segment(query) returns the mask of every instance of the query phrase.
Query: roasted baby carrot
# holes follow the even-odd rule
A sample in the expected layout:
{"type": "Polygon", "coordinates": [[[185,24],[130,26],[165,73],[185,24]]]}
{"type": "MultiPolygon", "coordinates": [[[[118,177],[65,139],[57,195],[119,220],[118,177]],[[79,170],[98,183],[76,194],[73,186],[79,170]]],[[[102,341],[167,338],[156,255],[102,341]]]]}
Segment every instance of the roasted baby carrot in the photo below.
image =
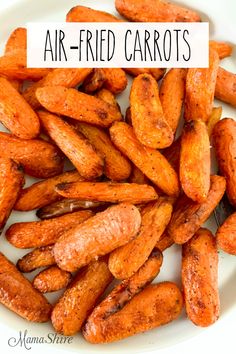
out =
{"type": "Polygon", "coordinates": [[[153,187],[148,185],[133,184],[127,183],[98,182],[72,182],[74,183],[62,184],[57,185],[55,189],[57,193],[64,197],[69,198],[73,198],[81,200],[86,200],[108,202],[112,203],[127,202],[134,204],[146,203],[153,200],[157,200],[158,196],[153,187]]]}
{"type": "Polygon", "coordinates": [[[180,164],[180,181],[184,192],[192,200],[200,203],[206,200],[210,187],[210,171],[211,167],[210,146],[209,136],[206,125],[202,120],[198,120],[186,122],[184,127],[181,139],[180,164]]]}
{"type": "Polygon", "coordinates": [[[119,123],[115,123],[110,129],[111,140],[123,154],[127,156],[150,180],[168,195],[171,196],[178,196],[179,190],[178,176],[174,170],[163,155],[158,151],[145,146],[140,143],[136,137],[132,128],[126,123],[121,122],[119,123]]]}
{"type": "Polygon", "coordinates": [[[23,96],[27,102],[31,105],[33,109],[39,109],[40,105],[36,97],[36,92],[37,88],[41,87],[50,86],[63,86],[69,88],[74,87],[82,83],[85,79],[92,71],[92,69],[86,68],[79,68],[75,69],[65,68],[59,68],[51,71],[43,78],[37,82],[32,85],[24,91],[23,96]]]}
{"type": "Polygon", "coordinates": [[[96,211],[101,211],[105,209],[108,205],[109,204],[101,202],[85,201],[81,201],[77,199],[65,199],[58,201],[43,207],[39,209],[36,213],[37,217],[43,220],[45,220],[53,218],[81,210],[92,209],[96,211]]]}
{"type": "Polygon", "coordinates": [[[182,294],[176,285],[170,282],[165,282],[148,286],[134,297],[119,311],[120,306],[113,306],[110,303],[110,296],[97,306],[88,319],[83,330],[83,334],[86,340],[92,343],[108,343],[123,339],[131,336],[160,326],[168,323],[176,319],[180,314],[182,310],[183,304],[182,294]]]}
{"type": "Polygon", "coordinates": [[[37,182],[26,188],[22,189],[14,206],[15,210],[23,211],[27,211],[43,207],[56,201],[62,198],[55,192],[55,186],[60,183],[66,183],[78,181],[82,181],[84,180],[75,169],[72,171],[66,172],[54,177],[41,181],[37,182]]]}
{"type": "Polygon", "coordinates": [[[218,54],[220,59],[223,59],[232,55],[233,47],[229,43],[216,41],[212,40],[208,43],[210,43],[210,47],[211,47],[216,50],[218,54]]]}
{"type": "Polygon", "coordinates": [[[118,102],[117,103],[115,95],[108,90],[104,88],[101,89],[95,93],[95,96],[100,99],[111,105],[120,112],[121,112],[118,102]]]}
{"type": "Polygon", "coordinates": [[[185,195],[181,196],[175,205],[171,220],[167,228],[167,231],[174,242],[178,244],[182,244],[188,241],[198,230],[202,225],[209,217],[213,211],[220,201],[224,194],[226,186],[225,178],[220,176],[211,176],[211,186],[206,200],[202,203],[198,203],[193,201],[186,196],[185,195]]]}
{"type": "Polygon", "coordinates": [[[31,248],[45,246],[50,245],[55,243],[63,233],[69,230],[75,226],[83,222],[94,214],[90,211],[80,211],[62,216],[49,220],[28,222],[24,222],[16,223],[11,225],[6,232],[6,237],[9,242],[13,245],[18,248],[31,248]]]}
{"type": "Polygon", "coordinates": [[[65,292],[54,307],[51,318],[53,326],[56,331],[57,332],[67,336],[76,334],[81,328],[88,315],[93,309],[98,300],[112,280],[113,278],[104,259],[101,259],[90,264],[80,272],[76,276],[65,292]]]}
{"type": "Polygon", "coordinates": [[[93,93],[102,88],[103,85],[106,79],[104,70],[101,68],[96,68],[88,75],[83,83],[82,87],[82,91],[89,94],[93,93]]]}
{"type": "Polygon", "coordinates": [[[78,120],[104,127],[110,126],[114,121],[121,120],[121,113],[116,110],[113,106],[108,104],[100,99],[96,97],[92,96],[79,92],[75,89],[71,88],[67,88],[60,86],[49,86],[45,87],[36,89],[36,96],[41,105],[53,113],[61,114],[78,120]]]}
{"type": "Polygon", "coordinates": [[[123,203],[111,207],[102,212],[97,214],[91,218],[62,235],[56,243],[53,250],[57,265],[62,269],[69,271],[74,271],[88,264],[93,260],[100,256],[107,254],[128,242],[137,235],[141,222],[140,213],[136,207],[127,203],[123,203]]]}
{"type": "Polygon", "coordinates": [[[115,3],[116,8],[119,13],[130,21],[139,22],[197,22],[201,21],[200,16],[194,11],[167,1],[159,0],[116,0],[115,3]]]}
{"type": "Polygon", "coordinates": [[[122,22],[122,20],[116,17],[109,13],[97,10],[92,9],[84,6],[76,6],[72,8],[71,8],[67,14],[66,17],[66,21],[69,22],[122,22]]]}
{"type": "Polygon", "coordinates": [[[105,74],[105,78],[104,87],[105,88],[114,94],[118,94],[125,90],[126,87],[128,83],[126,75],[124,71],[125,70],[123,70],[119,68],[104,68],[103,70],[105,74]]]}
{"type": "MultiPolygon", "coordinates": [[[[110,254],[109,261],[109,268],[116,279],[126,279],[133,275],[144,263],[148,258],[151,252],[164,231],[170,220],[172,211],[172,203],[166,198],[160,197],[158,201],[154,203],[150,203],[142,209],[141,214],[142,220],[140,230],[136,238],[125,245],[115,250],[110,254]]],[[[162,256],[160,252],[160,267],[162,263],[162,256]]]]}
{"type": "Polygon", "coordinates": [[[89,143],[83,136],[77,134],[75,130],[67,123],[57,116],[43,111],[38,111],[38,114],[43,127],[47,133],[55,142],[69,159],[77,169],[81,176],[89,180],[95,178],[99,176],[103,173],[103,161],[101,157],[97,154],[93,147],[89,143]]]}
{"type": "Polygon", "coordinates": [[[212,136],[213,140],[213,144],[215,148],[216,157],[217,159],[220,172],[226,179],[226,190],[228,198],[231,204],[235,207],[236,205],[236,151],[236,122],[230,118],[226,118],[221,120],[215,125],[212,136]]]}
{"type": "Polygon", "coordinates": [[[218,284],[218,256],[215,238],[209,230],[205,229],[200,229],[194,236],[193,238],[183,245],[182,264],[182,281],[187,314],[190,320],[195,324],[199,326],[206,327],[214,323],[219,318],[219,309],[220,305],[219,301],[218,284]]]}
{"type": "Polygon", "coordinates": [[[166,69],[160,68],[124,68],[125,72],[132,76],[136,77],[137,76],[141,74],[145,74],[146,73],[151,75],[158,81],[164,76],[166,69]]]}
{"type": "Polygon", "coordinates": [[[160,99],[165,119],[172,130],[175,133],[179,123],[181,116],[182,108],[185,96],[186,75],[187,73],[186,69],[173,68],[175,69],[170,69],[164,77],[160,87],[160,99]]]}
{"type": "Polygon", "coordinates": [[[50,267],[45,269],[35,276],[32,283],[34,287],[42,293],[45,293],[57,291],[67,287],[72,277],[71,273],[62,270],[56,266],[52,266],[50,267]]]}
{"type": "Polygon", "coordinates": [[[33,139],[39,134],[40,128],[39,120],[36,114],[29,105],[15,88],[11,84],[6,78],[0,77],[0,120],[3,125],[14,135],[20,138],[25,139],[33,139]]]}
{"type": "Polygon", "coordinates": [[[31,272],[40,267],[50,266],[56,264],[53,252],[53,245],[49,245],[44,247],[36,248],[32,251],[28,253],[20,259],[18,261],[16,265],[19,270],[24,273],[31,272]]]}
{"type": "Polygon", "coordinates": [[[132,125],[136,136],[143,145],[156,149],[168,147],[173,143],[173,132],[171,128],[168,124],[165,118],[159,96],[159,91],[157,82],[150,74],[142,74],[135,78],[132,85],[130,93],[130,104],[132,125]]]}
{"type": "Polygon", "coordinates": [[[229,216],[219,228],[217,231],[216,236],[217,243],[218,247],[224,251],[225,252],[234,255],[236,255],[236,214],[235,212],[229,216]]]}
{"type": "Polygon", "coordinates": [[[218,54],[215,50],[210,47],[209,54],[209,68],[189,68],[186,79],[186,88],[185,107],[184,116],[187,121],[192,120],[200,119],[207,122],[212,112],[214,96],[215,92],[217,75],[219,64],[219,58],[218,54]]]}
{"type": "Polygon", "coordinates": [[[83,134],[88,140],[95,149],[104,160],[104,174],[110,179],[116,181],[124,180],[128,178],[130,174],[131,170],[131,166],[129,162],[112,143],[109,136],[103,129],[84,123],[76,122],[74,126],[76,130],[83,134]]]}
{"type": "Polygon", "coordinates": [[[26,140],[17,138],[10,134],[0,132],[0,153],[2,157],[12,158],[14,160],[20,163],[23,167],[25,172],[30,175],[39,178],[48,178],[62,173],[63,167],[63,157],[61,153],[58,148],[51,144],[41,139],[26,140]]]}
{"type": "Polygon", "coordinates": [[[217,73],[217,77],[215,91],[215,96],[216,98],[233,106],[234,107],[236,107],[236,74],[234,74],[220,67],[219,68],[217,73]]]}
{"type": "Polygon", "coordinates": [[[9,261],[1,252],[0,254],[0,286],[1,290],[0,295],[0,303],[7,307],[9,309],[29,321],[38,322],[45,322],[49,320],[52,307],[44,297],[37,290],[33,288],[32,284],[18,271],[14,264],[9,261]]]}
{"type": "Polygon", "coordinates": [[[24,177],[22,169],[17,163],[10,159],[1,157],[0,160],[0,232],[1,232],[13,208],[15,202],[17,198],[24,183],[24,177]]]}

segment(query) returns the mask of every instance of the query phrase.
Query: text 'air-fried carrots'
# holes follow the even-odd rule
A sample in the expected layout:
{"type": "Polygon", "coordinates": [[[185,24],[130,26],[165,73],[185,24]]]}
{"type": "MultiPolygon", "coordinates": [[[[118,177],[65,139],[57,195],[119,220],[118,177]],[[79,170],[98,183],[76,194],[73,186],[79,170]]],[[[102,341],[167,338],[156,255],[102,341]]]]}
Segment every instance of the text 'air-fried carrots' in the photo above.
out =
{"type": "Polygon", "coordinates": [[[88,140],[95,149],[104,160],[104,174],[110,179],[116,181],[124,180],[128,178],[131,172],[131,166],[129,162],[121,153],[112,143],[108,134],[101,128],[90,125],[85,123],[75,122],[74,126],[76,130],[83,134],[88,140]]]}
{"type": "Polygon", "coordinates": [[[132,85],[130,93],[130,104],[132,125],[136,136],[140,142],[146,146],[156,149],[164,148],[170,146],[173,141],[173,131],[165,119],[159,95],[158,85],[155,79],[149,74],[142,74],[135,78],[132,85]]]}
{"type": "Polygon", "coordinates": [[[183,303],[181,292],[175,284],[170,282],[164,282],[157,284],[148,286],[142,291],[131,299],[121,310],[104,319],[103,312],[102,303],[94,310],[88,319],[83,330],[83,334],[86,340],[92,343],[104,343],[113,342],[160,326],[168,323],[176,319],[180,314],[182,309],[183,303]]]}
{"type": "Polygon", "coordinates": [[[165,119],[168,124],[174,133],[175,133],[179,123],[181,116],[182,108],[184,100],[185,94],[186,76],[187,72],[186,69],[174,68],[175,69],[170,69],[164,77],[160,87],[160,99],[165,119]]]}
{"type": "Polygon", "coordinates": [[[16,247],[21,248],[29,248],[45,246],[55,243],[63,233],[67,231],[77,225],[83,222],[94,214],[90,211],[80,211],[73,213],[49,220],[28,222],[24,222],[12,224],[6,232],[6,237],[9,242],[16,247]]]}
{"type": "Polygon", "coordinates": [[[36,89],[36,96],[41,105],[51,112],[64,115],[78,120],[104,127],[108,127],[115,121],[121,120],[121,115],[114,106],[110,105],[98,98],[79,92],[75,89],[71,88],[67,88],[60,86],[49,86],[45,87],[36,89]]]}
{"type": "Polygon", "coordinates": [[[58,266],[62,269],[69,271],[74,271],[79,268],[90,263],[94,259],[100,256],[107,254],[128,242],[137,235],[141,222],[141,217],[137,208],[131,204],[123,203],[111,207],[102,212],[97,214],[86,221],[63,234],[56,243],[54,247],[54,255],[58,266]]]}
{"type": "Polygon", "coordinates": [[[45,293],[57,291],[67,287],[72,277],[70,273],[63,270],[62,270],[56,266],[52,266],[42,271],[38,274],[34,278],[32,283],[34,287],[42,293],[45,293]]]}
{"type": "Polygon", "coordinates": [[[233,119],[229,118],[225,118],[217,123],[214,128],[212,138],[213,136],[213,144],[215,148],[216,156],[220,172],[226,179],[226,189],[227,195],[231,204],[235,207],[236,205],[236,151],[236,123],[233,119]]]}
{"type": "Polygon", "coordinates": [[[194,201],[199,202],[203,202],[207,197],[210,187],[210,171],[211,167],[210,150],[210,144],[209,137],[206,125],[203,121],[199,120],[186,122],[183,131],[181,141],[180,164],[180,180],[183,190],[188,197],[194,201]]]}
{"type": "Polygon", "coordinates": [[[17,263],[17,267],[21,272],[26,273],[31,272],[38,268],[43,267],[45,267],[53,265],[56,263],[55,260],[53,253],[53,245],[37,248],[32,251],[28,253],[20,259],[19,259],[17,263]]]}
{"type": "Polygon", "coordinates": [[[174,170],[163,155],[159,152],[157,150],[146,147],[140,143],[136,137],[132,128],[128,124],[121,122],[114,124],[110,129],[111,138],[113,142],[121,152],[129,158],[149,179],[169,196],[178,196],[179,190],[178,176],[174,170]]]}
{"type": "Polygon", "coordinates": [[[57,175],[61,173],[63,169],[63,157],[61,153],[58,148],[51,144],[41,139],[26,140],[17,138],[10,134],[0,132],[0,156],[5,157],[11,158],[20,163],[23,167],[25,172],[30,175],[39,178],[48,178],[57,175]]]}
{"type": "Polygon", "coordinates": [[[35,109],[39,109],[40,105],[35,95],[37,88],[41,87],[50,86],[63,86],[68,88],[73,87],[82,83],[87,76],[92,72],[92,69],[86,68],[71,69],[69,68],[65,68],[61,69],[55,69],[50,72],[43,78],[39,81],[35,83],[24,91],[23,96],[28,103],[35,109]]]}
{"type": "Polygon", "coordinates": [[[233,255],[236,255],[236,214],[235,212],[229,216],[219,228],[217,231],[216,236],[217,244],[219,248],[223,250],[223,251],[233,255]]]}
{"type": "Polygon", "coordinates": [[[173,3],[161,0],[115,0],[115,5],[118,12],[123,16],[129,20],[133,22],[193,22],[197,22],[201,21],[201,20],[198,14],[192,10],[182,7],[173,3]]]}
{"type": "Polygon", "coordinates": [[[207,123],[207,128],[209,137],[211,137],[214,128],[217,122],[221,119],[222,113],[222,108],[221,106],[219,107],[214,107],[212,111],[212,113],[207,123]]]}
{"type": "Polygon", "coordinates": [[[102,211],[110,204],[101,202],[85,201],[81,201],[77,199],[64,199],[59,201],[58,201],[51,204],[43,207],[39,209],[36,213],[37,217],[43,220],[49,219],[57,217],[74,212],[81,210],[92,209],[96,211],[102,211]]]}
{"type": "Polygon", "coordinates": [[[216,83],[217,75],[219,64],[219,58],[218,54],[215,50],[210,47],[209,54],[209,68],[192,68],[188,69],[186,80],[186,86],[185,109],[184,116],[187,121],[192,120],[200,119],[207,122],[212,112],[216,83]]]}
{"type": "Polygon", "coordinates": [[[1,252],[0,255],[0,286],[1,290],[0,295],[0,303],[4,305],[12,311],[16,313],[20,316],[30,321],[37,322],[45,322],[49,320],[51,311],[51,306],[43,295],[39,293],[36,289],[34,289],[28,279],[27,279],[16,269],[15,265],[8,260],[1,252]]]}
{"type": "Polygon", "coordinates": [[[106,12],[93,9],[83,6],[76,6],[72,8],[69,11],[66,16],[66,21],[69,22],[123,22],[122,20],[116,17],[111,14],[106,12]]]}
{"type": "Polygon", "coordinates": [[[77,169],[81,176],[87,179],[92,179],[100,176],[103,172],[103,162],[102,158],[98,155],[94,149],[86,139],[82,136],[76,133],[76,131],[67,123],[57,116],[43,111],[39,111],[38,114],[43,127],[47,133],[55,142],[69,159],[77,169]]]}
{"type": "Polygon", "coordinates": [[[81,328],[88,315],[93,309],[97,301],[103,293],[107,286],[109,285],[113,278],[108,268],[106,261],[101,259],[92,263],[78,273],[68,288],[56,304],[52,312],[51,318],[54,329],[59,333],[66,335],[75,335],[81,328]]]}
{"type": "Polygon", "coordinates": [[[218,257],[215,239],[211,232],[206,229],[200,229],[194,236],[193,238],[183,245],[182,268],[182,280],[187,314],[190,320],[195,324],[199,326],[206,327],[214,323],[219,318],[219,308],[218,279],[218,257]]]}
{"type": "Polygon", "coordinates": [[[152,186],[127,183],[98,182],[72,182],[74,183],[62,184],[57,185],[55,189],[57,193],[64,197],[69,198],[76,198],[82,200],[86,200],[108,202],[115,203],[124,202],[128,202],[134,204],[139,204],[155,200],[159,197],[152,186]]]}
{"type": "Polygon", "coordinates": [[[220,67],[219,67],[217,75],[216,85],[215,92],[215,96],[216,98],[233,106],[236,107],[236,74],[234,74],[220,67]]]}
{"type": "MultiPolygon", "coordinates": [[[[166,198],[160,197],[157,202],[149,204],[142,209],[141,214],[142,220],[140,230],[136,238],[125,245],[113,251],[109,258],[109,269],[116,278],[121,279],[125,279],[131,276],[141,267],[148,257],[163,233],[170,220],[172,211],[172,203],[166,198]]],[[[162,262],[162,257],[160,253],[160,266],[162,262]]]]}
{"type": "Polygon", "coordinates": [[[25,139],[30,139],[34,138],[39,134],[40,126],[38,116],[15,88],[11,84],[7,79],[0,77],[0,121],[6,128],[10,130],[12,134],[20,138],[25,139]]]}
{"type": "Polygon", "coordinates": [[[19,165],[12,160],[7,158],[0,158],[0,232],[1,232],[13,208],[15,202],[17,198],[24,183],[24,177],[22,169],[19,165]]]}
{"type": "Polygon", "coordinates": [[[225,58],[231,56],[233,49],[232,45],[228,43],[224,42],[222,42],[211,40],[209,43],[212,48],[218,53],[220,59],[224,59],[225,58]]]}
{"type": "Polygon", "coordinates": [[[193,201],[184,195],[180,197],[175,206],[173,214],[169,225],[167,230],[174,242],[178,244],[182,244],[188,241],[197,231],[201,226],[209,217],[213,211],[220,201],[224,194],[226,186],[225,178],[220,176],[211,176],[211,186],[206,200],[202,203],[198,203],[193,201]]]}
{"type": "Polygon", "coordinates": [[[55,190],[55,186],[60,183],[66,183],[80,181],[84,180],[77,171],[73,170],[45,180],[37,182],[26,188],[22,189],[16,202],[14,206],[15,210],[23,211],[27,211],[43,207],[56,201],[60,200],[61,198],[55,190]]]}

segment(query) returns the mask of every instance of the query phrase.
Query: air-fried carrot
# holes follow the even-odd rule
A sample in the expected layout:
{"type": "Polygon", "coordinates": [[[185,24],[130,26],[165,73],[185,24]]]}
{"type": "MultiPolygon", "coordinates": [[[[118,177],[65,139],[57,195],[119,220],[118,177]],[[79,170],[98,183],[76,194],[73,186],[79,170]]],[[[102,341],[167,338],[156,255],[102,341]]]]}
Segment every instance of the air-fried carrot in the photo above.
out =
{"type": "Polygon", "coordinates": [[[128,82],[127,79],[125,72],[122,69],[118,68],[104,68],[103,70],[105,74],[105,78],[104,87],[108,90],[112,92],[113,94],[117,94],[120,93],[125,90],[126,87],[128,82]]]}
{"type": "Polygon", "coordinates": [[[185,95],[186,73],[187,73],[186,69],[175,68],[168,71],[164,77],[160,87],[160,99],[166,121],[173,131],[175,133],[179,123],[181,116],[182,108],[185,95]]]}
{"type": "Polygon", "coordinates": [[[11,84],[7,79],[0,77],[0,120],[2,124],[6,126],[6,128],[10,130],[12,134],[20,138],[25,139],[33,139],[39,134],[40,128],[39,120],[36,114],[24,99],[19,93],[11,84]]]}
{"type": "Polygon", "coordinates": [[[142,74],[135,78],[132,85],[130,93],[130,102],[132,126],[133,126],[135,134],[140,142],[146,146],[156,149],[159,148],[164,148],[170,146],[173,141],[173,131],[165,119],[159,96],[159,89],[156,81],[150,74],[142,74]]]}
{"type": "Polygon", "coordinates": [[[217,231],[216,238],[218,247],[223,250],[223,251],[233,255],[236,255],[236,214],[235,212],[229,216],[219,228],[217,231]]]}
{"type": "Polygon", "coordinates": [[[212,113],[207,123],[207,128],[209,136],[210,138],[213,132],[214,127],[219,120],[221,119],[222,113],[222,106],[218,107],[214,107],[212,111],[212,113]]]}
{"type": "Polygon", "coordinates": [[[11,158],[18,162],[23,166],[26,173],[32,176],[39,178],[47,178],[52,177],[61,173],[63,169],[63,157],[61,153],[58,148],[51,144],[41,139],[25,140],[17,138],[9,134],[0,131],[0,156],[5,157],[11,158]]]}
{"type": "Polygon", "coordinates": [[[158,68],[124,68],[124,71],[130,75],[135,77],[141,74],[145,74],[146,73],[151,75],[158,81],[164,76],[166,69],[158,68]]]}
{"type": "Polygon", "coordinates": [[[229,43],[216,41],[212,40],[208,43],[210,43],[210,47],[211,47],[216,50],[218,54],[220,59],[222,59],[228,57],[232,55],[233,47],[229,43]]]}
{"type": "Polygon", "coordinates": [[[206,229],[200,229],[194,236],[193,238],[183,245],[182,272],[182,280],[187,314],[190,320],[196,325],[204,327],[211,325],[219,318],[219,306],[218,281],[217,279],[218,275],[218,257],[215,239],[211,232],[206,229]]]}
{"type": "Polygon", "coordinates": [[[95,69],[86,77],[86,78],[82,86],[82,90],[86,93],[92,93],[102,88],[103,85],[106,79],[105,73],[103,69],[99,68],[95,69]]]}
{"type": "Polygon", "coordinates": [[[94,149],[85,138],[81,135],[77,134],[75,130],[67,123],[57,116],[43,111],[39,111],[38,114],[43,127],[46,131],[49,136],[53,139],[60,148],[70,160],[77,169],[81,176],[89,180],[95,178],[99,176],[103,173],[103,162],[102,158],[98,155],[94,149]]]}
{"type": "Polygon", "coordinates": [[[219,64],[219,58],[218,54],[215,50],[210,47],[209,56],[209,68],[192,68],[188,69],[186,80],[186,88],[185,107],[184,116],[187,121],[191,120],[200,119],[207,122],[212,112],[216,83],[217,75],[219,64]]]}
{"type": "Polygon", "coordinates": [[[93,126],[85,123],[77,122],[75,124],[76,131],[78,131],[84,135],[99,154],[104,160],[104,174],[110,179],[116,181],[124,180],[128,178],[130,174],[131,170],[131,166],[129,162],[112,143],[109,136],[105,131],[98,127],[93,126]]]}
{"type": "Polygon", "coordinates": [[[128,242],[137,235],[141,222],[141,217],[137,208],[130,204],[124,203],[111,207],[89,219],[71,230],[63,234],[55,244],[54,249],[54,255],[57,263],[60,268],[69,271],[74,271],[79,268],[90,263],[93,260],[100,256],[107,254],[128,242]]]}
{"type": "Polygon", "coordinates": [[[160,240],[156,243],[155,247],[161,251],[162,252],[166,250],[167,248],[171,247],[174,243],[173,239],[171,237],[167,232],[168,231],[165,231],[160,238],[160,240]]]}
{"type": "Polygon", "coordinates": [[[86,201],[82,201],[75,199],[64,199],[59,201],[58,201],[43,207],[39,209],[36,213],[37,217],[43,220],[54,218],[60,216],[81,210],[85,209],[93,209],[96,211],[101,211],[105,209],[108,205],[107,203],[100,202],[86,201]]]}
{"type": "Polygon", "coordinates": [[[0,161],[0,233],[3,228],[10,214],[16,200],[24,183],[24,179],[23,172],[20,166],[12,160],[7,158],[2,158],[1,156],[0,161]]]}
{"type": "Polygon", "coordinates": [[[102,89],[96,92],[95,96],[100,99],[113,106],[120,112],[120,107],[116,99],[115,95],[108,90],[104,88],[102,88],[102,89]]]}
{"type": "Polygon", "coordinates": [[[51,311],[51,306],[45,298],[37,290],[33,288],[31,283],[16,269],[15,265],[8,260],[1,252],[0,254],[0,286],[1,290],[0,295],[0,303],[4,305],[12,311],[24,318],[30,321],[37,322],[45,322],[49,320],[51,311]]]}
{"type": "Polygon", "coordinates": [[[34,287],[42,293],[45,293],[57,291],[67,287],[71,279],[71,273],[62,270],[56,266],[52,266],[42,271],[38,274],[34,278],[32,283],[34,287]]]}
{"type": "Polygon", "coordinates": [[[208,195],[207,199],[202,203],[198,203],[191,200],[184,195],[180,197],[175,206],[171,221],[167,229],[167,230],[174,242],[178,244],[182,244],[188,241],[198,230],[201,226],[209,217],[223,196],[225,191],[226,185],[225,178],[220,176],[211,176],[211,186],[208,195]]]}
{"type": "Polygon", "coordinates": [[[9,78],[7,79],[28,80],[38,80],[40,79],[49,73],[50,69],[42,68],[27,68],[26,65],[26,54],[25,50],[15,50],[15,51],[1,57],[0,58],[0,75],[9,78]]]}
{"type": "Polygon", "coordinates": [[[82,83],[87,76],[92,72],[92,69],[86,68],[78,68],[76,69],[65,68],[61,69],[55,69],[50,72],[43,78],[39,81],[34,84],[24,91],[23,95],[25,99],[34,109],[39,109],[40,105],[35,95],[37,88],[41,87],[50,86],[61,86],[65,87],[70,88],[82,83]]]}
{"type": "Polygon", "coordinates": [[[219,121],[215,126],[213,132],[213,143],[215,150],[220,172],[226,179],[226,190],[228,198],[231,204],[236,208],[236,158],[236,123],[233,119],[229,118],[224,119],[219,121]]]}
{"type": "Polygon", "coordinates": [[[84,6],[76,6],[72,8],[71,8],[69,12],[67,13],[66,20],[68,22],[123,22],[122,20],[116,17],[109,13],[97,10],[92,9],[84,6]]]}
{"type": "Polygon", "coordinates": [[[55,192],[55,186],[60,183],[66,183],[78,181],[82,181],[84,180],[79,174],[76,170],[73,170],[45,180],[37,182],[26,188],[22,189],[16,202],[14,206],[15,210],[23,211],[27,211],[43,207],[47,205],[57,201],[62,198],[55,192]]]}
{"type": "Polygon", "coordinates": [[[194,11],[167,1],[159,0],[116,0],[115,3],[116,8],[119,13],[126,18],[131,21],[138,22],[197,22],[201,21],[200,16],[194,11]]]}
{"type": "MultiPolygon", "coordinates": [[[[122,279],[130,278],[144,263],[146,261],[157,242],[163,233],[170,220],[172,211],[172,205],[168,198],[160,197],[158,201],[154,203],[151,203],[144,207],[141,212],[142,221],[139,233],[136,238],[125,245],[113,251],[109,258],[109,268],[115,278],[122,279]]],[[[160,267],[162,263],[162,256],[160,253],[160,267]]]]}
{"type": "Polygon", "coordinates": [[[78,273],[68,288],[56,304],[52,312],[51,318],[54,329],[59,333],[66,335],[72,335],[77,333],[81,328],[88,315],[93,309],[97,301],[103,293],[107,286],[109,285],[113,278],[108,268],[106,261],[101,259],[92,263],[78,273]]]}
{"type": "Polygon", "coordinates": [[[179,192],[178,176],[174,170],[170,165],[166,159],[161,153],[154,149],[149,148],[144,146],[139,142],[134,133],[132,128],[126,123],[121,122],[119,123],[115,123],[110,129],[111,138],[113,142],[123,154],[127,156],[148,178],[168,195],[173,196],[177,196],[179,192]]]}
{"type": "Polygon", "coordinates": [[[219,67],[217,75],[217,78],[215,92],[215,96],[216,98],[233,106],[236,107],[236,74],[234,74],[220,67],[219,67]]]}
{"type": "Polygon", "coordinates": [[[69,230],[75,226],[83,222],[94,214],[90,211],[80,211],[73,213],[49,220],[28,222],[24,222],[16,223],[11,225],[6,232],[6,237],[9,242],[16,247],[25,249],[26,248],[31,248],[45,246],[55,243],[63,233],[69,230]]]}
{"type": "Polygon", "coordinates": [[[176,140],[175,140],[171,146],[167,148],[162,151],[163,154],[167,160],[177,173],[179,173],[180,156],[181,144],[181,137],[180,137],[176,140]]]}
{"type": "Polygon", "coordinates": [[[126,202],[136,204],[146,203],[153,200],[157,200],[158,196],[153,187],[148,185],[133,184],[127,183],[98,182],[74,182],[66,184],[61,184],[57,185],[55,189],[57,193],[67,198],[76,198],[80,200],[86,200],[108,202],[113,203],[126,202]]]}
{"type": "Polygon", "coordinates": [[[110,126],[114,121],[121,120],[121,115],[114,106],[110,105],[98,98],[79,92],[72,88],[67,88],[60,86],[52,87],[54,86],[49,86],[45,87],[36,89],[36,96],[41,105],[51,112],[64,115],[78,120],[97,125],[104,127],[110,126]]]}
{"type": "Polygon", "coordinates": [[[134,165],[133,164],[131,174],[129,178],[129,183],[141,184],[149,184],[150,181],[148,179],[139,168],[138,168],[134,165]]]}
{"type": "Polygon", "coordinates": [[[28,253],[20,259],[19,259],[17,263],[17,267],[20,271],[25,273],[30,272],[40,267],[50,266],[56,264],[55,259],[53,253],[53,245],[37,248],[32,251],[28,253]]]}
{"type": "Polygon", "coordinates": [[[175,284],[170,282],[164,282],[157,284],[148,286],[142,291],[134,297],[119,311],[114,313],[109,311],[110,305],[108,301],[110,298],[105,299],[99,306],[97,306],[88,319],[83,330],[83,334],[86,340],[92,343],[104,343],[113,342],[151,329],[168,323],[174,320],[180,315],[183,305],[183,301],[181,292],[175,284]],[[104,316],[104,306],[107,313],[107,317],[104,316]]]}
{"type": "Polygon", "coordinates": [[[210,153],[210,144],[209,137],[206,125],[203,121],[199,120],[186,122],[183,131],[181,141],[180,164],[180,177],[181,185],[186,195],[192,200],[200,203],[206,200],[210,187],[210,170],[211,166],[210,153]]]}

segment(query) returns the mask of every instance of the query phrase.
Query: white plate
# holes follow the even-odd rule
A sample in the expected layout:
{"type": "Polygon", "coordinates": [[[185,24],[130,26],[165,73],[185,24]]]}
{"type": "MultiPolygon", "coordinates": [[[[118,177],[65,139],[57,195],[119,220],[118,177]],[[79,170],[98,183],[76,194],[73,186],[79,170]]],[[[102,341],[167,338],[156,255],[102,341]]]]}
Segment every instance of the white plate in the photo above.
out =
{"type": "MultiPolygon", "coordinates": [[[[79,351],[79,353],[104,353],[117,352],[130,353],[152,352],[162,348],[169,348],[178,343],[200,334],[204,330],[193,325],[186,317],[183,310],[181,318],[170,324],[116,343],[107,345],[90,345],[79,335],[74,336],[72,344],[50,345],[45,345],[41,350],[53,349],[54,351],[59,348],[68,351],[79,351]]],[[[42,0],[38,1],[16,0],[7,1],[0,0],[0,12],[1,36],[0,51],[4,49],[4,43],[13,29],[19,26],[23,26],[29,21],[64,21],[66,14],[71,7],[79,4],[110,12],[116,14],[113,0],[98,1],[94,0],[42,0]]],[[[203,19],[211,23],[211,38],[235,43],[235,37],[236,27],[234,18],[236,11],[236,5],[235,0],[222,1],[218,0],[187,0],[180,2],[200,11],[203,19]]],[[[236,273],[235,258],[220,251],[219,256],[219,281],[221,305],[221,315],[217,325],[223,328],[227,323],[227,315],[232,314],[236,315],[236,273]]],[[[12,329],[12,335],[17,337],[17,332],[27,330],[30,336],[45,336],[54,330],[50,324],[36,324],[25,321],[1,305],[0,328],[5,327],[8,334],[12,329]]],[[[156,281],[171,280],[180,285],[180,247],[174,246],[164,253],[164,264],[156,281]]],[[[0,241],[0,249],[14,262],[26,252],[17,249],[7,243],[3,234],[0,241]]],[[[13,222],[36,220],[34,213],[26,213],[14,212],[8,222],[6,228],[13,222]]],[[[236,60],[236,50],[234,56],[222,62],[222,66],[236,72],[235,58],[236,60]]],[[[124,113],[128,105],[128,98],[129,88],[118,98],[124,113]]],[[[223,117],[236,117],[236,110],[223,104],[223,117]]],[[[214,232],[216,228],[213,218],[205,224],[214,232]]],[[[47,297],[53,302],[58,297],[58,293],[47,297]]],[[[27,179],[27,185],[31,183],[33,179],[27,179]]],[[[35,272],[28,277],[33,278],[35,272]]],[[[223,103],[215,102],[219,105],[223,103]]]]}

